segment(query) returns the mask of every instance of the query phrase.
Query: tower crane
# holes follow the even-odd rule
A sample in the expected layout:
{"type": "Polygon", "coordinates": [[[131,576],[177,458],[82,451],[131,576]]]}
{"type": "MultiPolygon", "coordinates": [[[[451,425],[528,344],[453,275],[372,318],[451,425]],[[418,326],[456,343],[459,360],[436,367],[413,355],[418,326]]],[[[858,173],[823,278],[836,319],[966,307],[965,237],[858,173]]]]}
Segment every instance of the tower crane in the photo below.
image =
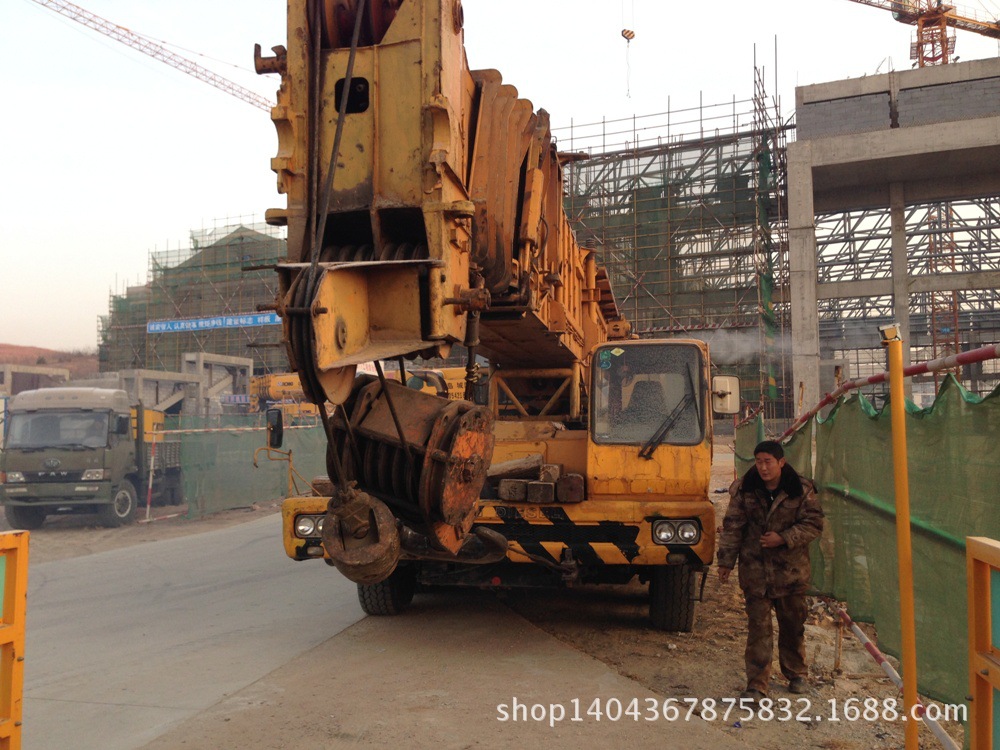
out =
{"type": "Polygon", "coordinates": [[[269,112],[274,103],[264,97],[221,76],[186,58],[171,51],[165,47],[126,28],[113,23],[81,7],[62,0],[32,0],[38,4],[105,35],[183,72],[249,104],[269,112]]]}
{"type": "Polygon", "coordinates": [[[898,22],[916,27],[916,39],[911,45],[910,56],[920,67],[949,63],[954,55],[955,38],[950,29],[961,29],[974,32],[984,36],[1000,39],[1000,22],[996,19],[985,19],[968,10],[937,0],[851,0],[854,2],[890,11],[898,22]]]}

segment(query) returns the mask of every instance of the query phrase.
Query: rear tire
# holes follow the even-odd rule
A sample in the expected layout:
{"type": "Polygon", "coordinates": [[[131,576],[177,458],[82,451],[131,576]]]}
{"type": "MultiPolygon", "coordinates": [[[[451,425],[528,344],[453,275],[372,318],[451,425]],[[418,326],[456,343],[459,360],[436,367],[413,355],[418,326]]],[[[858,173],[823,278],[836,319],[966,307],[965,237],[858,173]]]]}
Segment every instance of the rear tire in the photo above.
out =
{"type": "Polygon", "coordinates": [[[98,515],[101,525],[108,527],[116,527],[134,523],[137,505],[137,494],[134,486],[131,481],[124,479],[115,492],[111,503],[99,507],[98,515]]]}
{"type": "Polygon", "coordinates": [[[362,584],[357,584],[359,601],[364,612],[369,615],[380,616],[392,616],[400,614],[412,601],[416,588],[417,569],[415,565],[399,565],[388,578],[379,583],[370,585],[362,584]]]}
{"type": "Polygon", "coordinates": [[[649,591],[650,597],[649,612],[652,625],[659,630],[675,632],[692,632],[695,615],[695,576],[692,567],[687,564],[660,566],[653,569],[650,581],[649,591]]]}
{"type": "Polygon", "coordinates": [[[5,518],[13,529],[34,530],[42,527],[47,517],[47,512],[42,508],[6,505],[5,508],[5,518]]]}

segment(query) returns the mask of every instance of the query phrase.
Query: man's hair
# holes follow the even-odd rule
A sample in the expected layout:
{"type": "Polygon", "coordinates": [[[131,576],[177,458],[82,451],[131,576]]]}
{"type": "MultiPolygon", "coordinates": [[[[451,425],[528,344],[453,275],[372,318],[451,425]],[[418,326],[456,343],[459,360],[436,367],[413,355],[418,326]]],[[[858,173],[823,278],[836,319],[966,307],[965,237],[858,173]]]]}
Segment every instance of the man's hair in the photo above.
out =
{"type": "Polygon", "coordinates": [[[782,446],[776,441],[770,440],[766,440],[759,443],[754,449],[753,453],[755,456],[760,453],[765,453],[770,455],[777,459],[782,459],[784,456],[784,452],[782,446]]]}

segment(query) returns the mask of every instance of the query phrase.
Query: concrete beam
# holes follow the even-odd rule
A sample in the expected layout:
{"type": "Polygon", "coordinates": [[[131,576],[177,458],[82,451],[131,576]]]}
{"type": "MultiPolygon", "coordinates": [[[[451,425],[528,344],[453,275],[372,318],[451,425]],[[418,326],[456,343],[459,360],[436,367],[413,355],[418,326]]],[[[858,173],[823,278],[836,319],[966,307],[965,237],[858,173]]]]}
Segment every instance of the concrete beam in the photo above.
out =
{"type": "MultiPolygon", "coordinates": [[[[909,276],[908,283],[909,294],[951,291],[963,291],[1000,288],[1000,271],[988,271],[984,272],[960,272],[918,276],[909,276]]],[[[817,299],[847,299],[863,297],[890,296],[893,292],[893,283],[890,278],[821,283],[817,287],[817,299]]]]}
{"type": "Polygon", "coordinates": [[[860,280],[822,283],[817,286],[817,299],[848,299],[862,297],[878,297],[891,295],[893,291],[892,280],[887,278],[869,279],[860,280]]]}

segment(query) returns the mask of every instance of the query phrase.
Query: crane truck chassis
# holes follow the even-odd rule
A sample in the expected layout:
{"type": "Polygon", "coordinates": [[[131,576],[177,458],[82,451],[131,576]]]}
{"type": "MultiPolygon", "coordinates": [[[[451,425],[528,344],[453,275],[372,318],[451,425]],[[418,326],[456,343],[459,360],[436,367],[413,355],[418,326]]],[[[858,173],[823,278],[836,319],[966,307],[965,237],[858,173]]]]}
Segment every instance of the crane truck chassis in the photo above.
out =
{"type": "Polygon", "coordinates": [[[734,413],[738,406],[738,382],[711,374],[707,345],[697,340],[638,340],[617,307],[609,277],[594,251],[579,246],[563,209],[562,164],[578,155],[559,154],[551,137],[547,112],[534,110],[496,71],[470,71],[465,57],[462,7],[460,0],[289,0],[287,43],[267,58],[255,49],[256,71],[281,74],[278,103],[272,112],[280,143],[272,165],[288,206],[267,211],[267,221],[288,227],[289,260],[278,266],[280,292],[276,303],[290,365],[310,402],[335,406],[320,411],[328,439],[328,477],[313,482],[316,495],[286,498],[282,508],[285,551],[294,560],[324,559],[358,584],[361,604],[370,614],[396,614],[410,602],[418,583],[468,585],[571,585],[577,582],[626,583],[637,575],[650,583],[650,617],[655,628],[691,630],[697,575],[714,557],[715,516],[708,497],[713,412],[734,413]],[[443,356],[458,342],[467,349],[466,397],[479,377],[479,356],[489,359],[488,404],[442,400],[389,381],[381,370],[380,360],[443,356]],[[503,468],[537,465],[535,477],[504,476],[503,468]],[[377,376],[355,376],[358,364],[376,362],[377,376]]]}

